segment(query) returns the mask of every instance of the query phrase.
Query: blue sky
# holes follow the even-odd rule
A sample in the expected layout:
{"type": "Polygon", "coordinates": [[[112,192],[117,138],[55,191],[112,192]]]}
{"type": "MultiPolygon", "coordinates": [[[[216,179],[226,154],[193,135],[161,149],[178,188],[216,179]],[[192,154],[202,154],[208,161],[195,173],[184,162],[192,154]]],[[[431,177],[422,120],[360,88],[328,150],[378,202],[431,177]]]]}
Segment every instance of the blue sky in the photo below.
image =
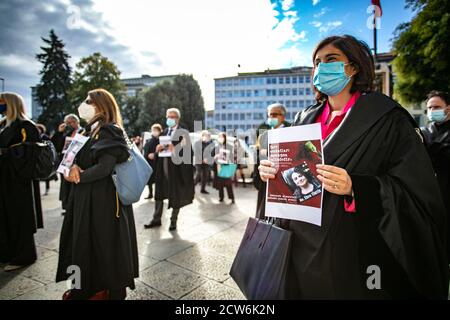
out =
{"type": "MultiPolygon", "coordinates": [[[[38,83],[41,65],[34,59],[42,44],[41,37],[48,37],[49,30],[53,29],[66,45],[72,68],[81,58],[99,51],[116,64],[124,77],[138,77],[143,74],[155,76],[167,74],[185,73],[192,74],[199,82],[205,101],[206,110],[214,107],[214,78],[232,76],[240,72],[257,71],[303,65],[311,65],[311,52],[319,40],[329,35],[348,33],[364,40],[372,47],[372,32],[366,25],[369,15],[366,11],[371,2],[367,0],[334,1],[330,0],[188,0],[45,0],[41,1],[19,0],[1,0],[0,11],[6,19],[0,19],[0,76],[6,79],[6,89],[23,95],[29,108],[31,102],[30,87],[38,83]]],[[[403,22],[409,21],[414,15],[411,11],[404,8],[404,0],[381,0],[383,11],[378,45],[380,53],[390,50],[390,40],[396,27],[403,22]]]]}

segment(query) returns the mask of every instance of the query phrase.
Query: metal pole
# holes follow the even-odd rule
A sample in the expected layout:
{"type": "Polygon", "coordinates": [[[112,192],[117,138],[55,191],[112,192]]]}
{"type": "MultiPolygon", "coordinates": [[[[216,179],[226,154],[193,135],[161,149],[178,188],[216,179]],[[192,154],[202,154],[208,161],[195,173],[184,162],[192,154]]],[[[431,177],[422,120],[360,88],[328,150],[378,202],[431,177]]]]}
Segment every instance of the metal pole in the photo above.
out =
{"type": "Polygon", "coordinates": [[[2,81],[2,92],[6,91],[5,90],[5,79],[1,77],[0,76],[0,80],[2,81]]]}

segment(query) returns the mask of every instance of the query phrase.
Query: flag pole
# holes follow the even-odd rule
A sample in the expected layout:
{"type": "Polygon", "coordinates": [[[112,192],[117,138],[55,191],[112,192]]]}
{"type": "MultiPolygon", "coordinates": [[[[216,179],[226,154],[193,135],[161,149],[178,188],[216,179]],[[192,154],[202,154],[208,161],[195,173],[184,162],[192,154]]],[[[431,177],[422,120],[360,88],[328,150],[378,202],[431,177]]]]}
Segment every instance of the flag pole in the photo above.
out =
{"type": "Polygon", "coordinates": [[[374,7],[374,12],[373,29],[373,33],[374,51],[374,59],[376,63],[377,57],[377,34],[376,15],[376,7],[374,7]]]}

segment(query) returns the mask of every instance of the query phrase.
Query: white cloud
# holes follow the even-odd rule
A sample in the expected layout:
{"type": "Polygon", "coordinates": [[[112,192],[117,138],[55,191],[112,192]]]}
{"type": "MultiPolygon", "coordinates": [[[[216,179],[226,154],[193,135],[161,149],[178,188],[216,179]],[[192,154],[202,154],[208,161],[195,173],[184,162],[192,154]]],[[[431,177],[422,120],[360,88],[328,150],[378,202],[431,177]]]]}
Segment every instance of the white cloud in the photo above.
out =
{"type": "Polygon", "coordinates": [[[322,26],[322,22],[318,21],[314,21],[310,22],[310,24],[317,28],[321,27],[322,26]]]}
{"type": "MultiPolygon", "coordinates": [[[[285,43],[306,40],[306,32],[296,32],[294,26],[298,18],[291,0],[282,2],[284,19],[280,21],[275,17],[279,14],[271,3],[258,0],[230,0],[226,2],[219,2],[207,0],[190,1],[176,0],[168,0],[163,2],[134,0],[120,1],[96,0],[94,9],[103,13],[103,17],[111,28],[108,33],[120,43],[130,48],[137,58],[133,62],[140,67],[141,73],[155,75],[181,73],[192,73],[200,84],[207,109],[214,108],[214,78],[234,75],[238,72],[255,71],[284,67],[292,63],[308,62],[296,46],[285,48],[285,43]],[[141,54],[148,51],[155,53],[162,64],[156,65],[148,62],[154,58],[141,54]]],[[[128,71],[121,69],[123,76],[137,76],[128,71]]]]}
{"type": "Polygon", "coordinates": [[[321,0],[313,0],[312,2],[313,6],[317,5],[320,1],[321,0]]]}
{"type": "Polygon", "coordinates": [[[342,22],[340,21],[336,21],[332,22],[328,22],[320,27],[319,30],[319,32],[324,33],[326,33],[342,25],[342,22]]]}
{"type": "Polygon", "coordinates": [[[324,15],[331,10],[327,7],[325,7],[321,9],[320,12],[317,13],[312,16],[317,19],[324,15]]]}

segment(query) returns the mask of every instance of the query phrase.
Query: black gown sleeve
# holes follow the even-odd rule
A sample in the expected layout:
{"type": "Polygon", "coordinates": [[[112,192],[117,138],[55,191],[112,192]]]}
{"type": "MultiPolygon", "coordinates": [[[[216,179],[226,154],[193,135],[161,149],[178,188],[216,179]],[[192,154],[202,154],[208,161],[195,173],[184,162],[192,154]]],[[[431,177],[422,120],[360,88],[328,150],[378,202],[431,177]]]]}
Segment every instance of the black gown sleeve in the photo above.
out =
{"type": "Polygon", "coordinates": [[[116,162],[116,158],[112,155],[105,153],[98,159],[98,163],[84,171],[80,175],[80,183],[89,183],[98,180],[102,179],[108,176],[113,172],[116,162]]]}

